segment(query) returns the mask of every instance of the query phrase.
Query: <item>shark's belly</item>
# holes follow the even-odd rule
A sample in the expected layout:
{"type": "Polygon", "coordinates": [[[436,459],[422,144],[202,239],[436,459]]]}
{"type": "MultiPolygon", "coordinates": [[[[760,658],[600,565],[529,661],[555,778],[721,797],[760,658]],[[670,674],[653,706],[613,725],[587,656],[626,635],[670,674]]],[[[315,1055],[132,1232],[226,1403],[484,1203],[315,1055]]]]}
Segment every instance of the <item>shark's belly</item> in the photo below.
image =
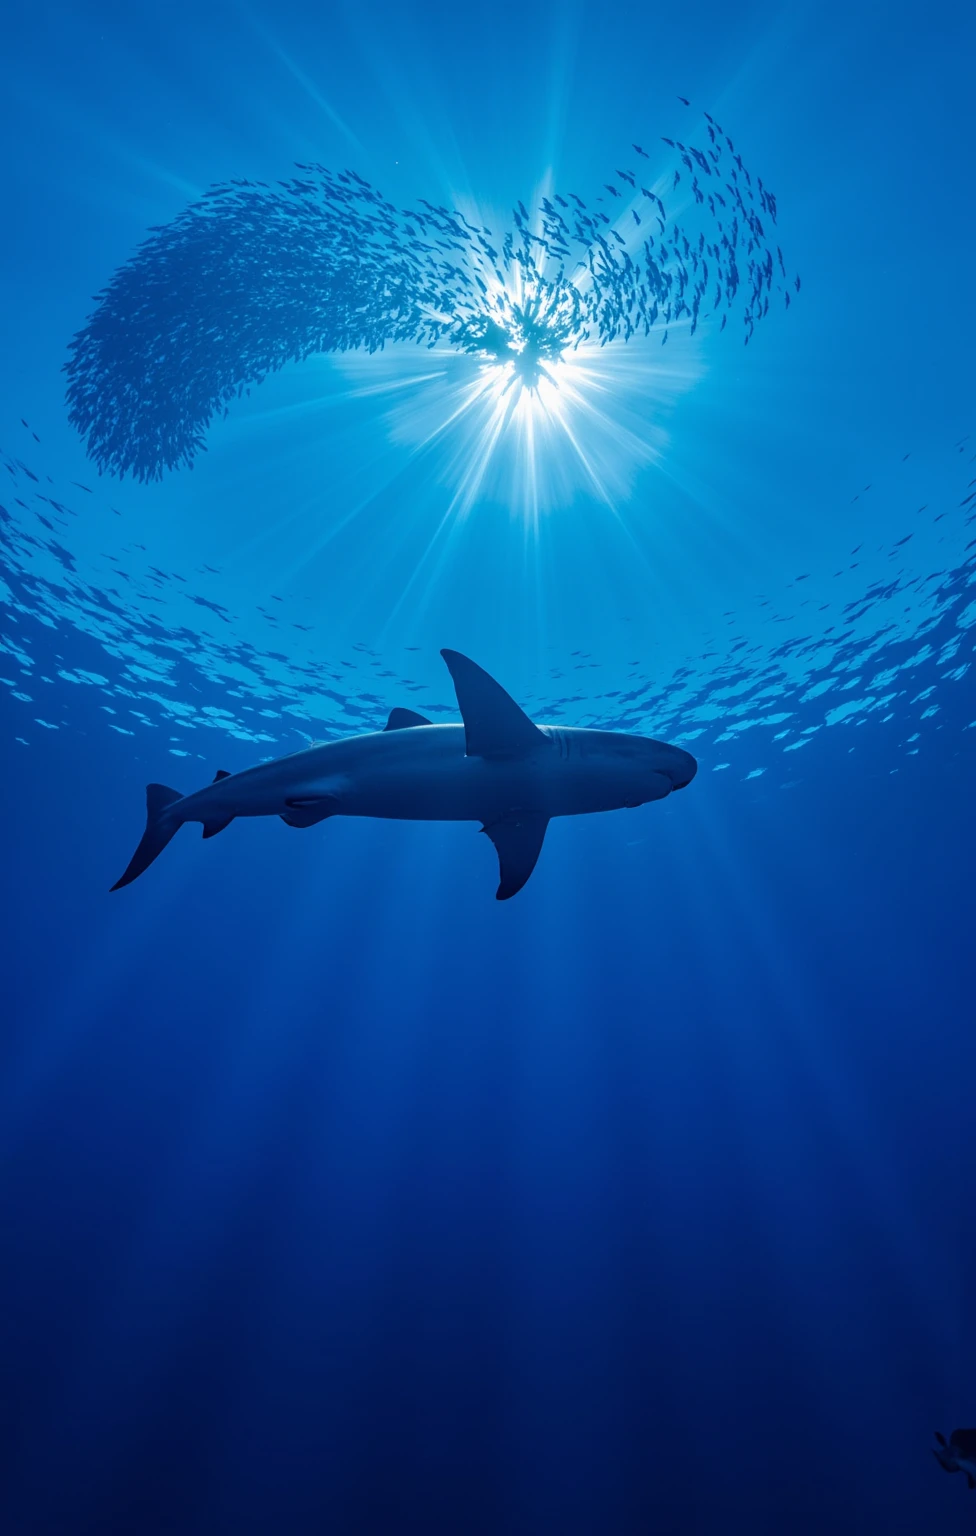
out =
{"type": "Polygon", "coordinates": [[[415,764],[401,763],[394,774],[366,769],[355,775],[340,794],[340,814],[390,819],[419,820],[478,820],[496,812],[497,806],[510,798],[514,786],[482,760],[467,759],[462,753],[445,761],[435,759],[415,764]]]}
{"type": "Polygon", "coordinates": [[[554,773],[548,754],[537,759],[490,760],[458,754],[414,764],[399,764],[396,774],[365,770],[354,776],[340,794],[339,814],[394,819],[496,821],[514,813],[530,813],[553,817],[615,808],[621,803],[589,775],[563,771],[554,773]]]}
{"type": "Polygon", "coordinates": [[[505,758],[467,757],[462,727],[423,727],[384,733],[312,750],[259,766],[206,787],[179,803],[183,819],[224,820],[237,816],[286,815],[298,804],[307,809],[320,802],[324,814],[407,820],[481,821],[489,824],[518,813],[552,817],[605,811],[628,803],[620,788],[593,759],[544,751],[534,755],[505,758]]]}

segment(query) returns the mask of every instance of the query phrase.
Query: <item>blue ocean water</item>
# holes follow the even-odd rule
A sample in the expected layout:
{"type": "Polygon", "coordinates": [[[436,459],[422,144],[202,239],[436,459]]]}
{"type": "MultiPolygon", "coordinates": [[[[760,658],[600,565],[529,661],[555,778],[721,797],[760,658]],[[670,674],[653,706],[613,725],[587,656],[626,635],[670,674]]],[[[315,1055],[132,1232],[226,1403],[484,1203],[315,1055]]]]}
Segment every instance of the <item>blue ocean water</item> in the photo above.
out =
{"type": "MultiPolygon", "coordinates": [[[[932,1431],[976,1424],[972,927],[976,545],[971,62],[976,24],[964,6],[549,6],[156,4],[41,4],[5,18],[0,415],[0,738],[4,742],[4,997],[0,1085],[0,1532],[6,1533],[683,1533],[962,1532],[976,1519],[976,1495],[931,1460],[932,1431]],[[148,386],[177,346],[206,369],[282,339],[280,271],[245,259],[264,201],[298,164],[358,177],[399,212],[431,206],[478,229],[554,238],[539,209],[584,206],[610,251],[571,280],[576,295],[607,294],[535,388],[451,329],[479,305],[466,243],[415,257],[442,285],[423,338],[287,361],[205,424],[192,464],[101,476],[69,415],[64,362],[114,273],[220,184],[231,238],[198,286],[204,319],[179,333],[183,293],[149,253],[107,342],[131,402],[167,430],[180,381],[148,386]],[[271,818],[240,821],[205,845],[187,828],[133,887],[109,894],[142,832],[147,781],[189,790],[315,740],[379,729],[397,704],[458,720],[442,646],[474,657],[538,720],[655,735],[696,753],[698,778],[662,804],[554,821],[526,889],[498,905],[495,852],[473,825],[343,819],[298,832],[271,818]],[[722,272],[723,304],[658,316],[631,336],[615,311],[652,229],[665,273],[722,272]],[[139,304],[148,292],[165,324],[143,346],[139,304]],[[728,280],[732,220],[743,286],[728,280]]],[[[370,231],[343,192],[335,226],[358,273],[370,231]]],[[[413,214],[386,238],[385,273],[426,233],[413,214]]],[[[367,327],[379,313],[368,293],[349,312],[367,327]]]]}

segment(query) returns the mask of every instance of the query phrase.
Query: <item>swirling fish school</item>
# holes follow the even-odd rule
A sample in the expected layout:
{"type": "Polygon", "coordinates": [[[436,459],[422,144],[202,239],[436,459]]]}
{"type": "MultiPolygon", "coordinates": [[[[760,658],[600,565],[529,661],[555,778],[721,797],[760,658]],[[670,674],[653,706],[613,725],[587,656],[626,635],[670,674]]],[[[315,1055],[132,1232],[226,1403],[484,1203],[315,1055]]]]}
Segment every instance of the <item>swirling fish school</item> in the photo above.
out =
{"type": "Polygon", "coordinates": [[[454,210],[420,199],[418,208],[398,209],[356,173],[300,163],[297,176],[274,185],[239,179],[215,186],[165,226],[156,227],[96,298],[96,308],[70,345],[67,394],[70,416],[98,470],[149,481],[194,462],[212,419],[272,372],[311,355],[359,349],[372,353],[393,342],[451,346],[510,364],[519,383],[532,389],[561,352],[589,340],[604,345],[656,332],[666,344],[670,326],[687,325],[693,335],[704,318],[740,311],[746,344],[778,291],[786,308],[801,286],[798,276],[789,283],[782,253],[769,234],[777,215],[776,198],[752,175],[721,126],[706,113],[704,148],[666,137],[662,142],[678,163],[652,179],[634,169],[619,169],[590,206],[576,193],[543,198],[533,214],[519,201],[504,236],[454,210]],[[682,199],[683,225],[669,218],[663,193],[682,199]]]}

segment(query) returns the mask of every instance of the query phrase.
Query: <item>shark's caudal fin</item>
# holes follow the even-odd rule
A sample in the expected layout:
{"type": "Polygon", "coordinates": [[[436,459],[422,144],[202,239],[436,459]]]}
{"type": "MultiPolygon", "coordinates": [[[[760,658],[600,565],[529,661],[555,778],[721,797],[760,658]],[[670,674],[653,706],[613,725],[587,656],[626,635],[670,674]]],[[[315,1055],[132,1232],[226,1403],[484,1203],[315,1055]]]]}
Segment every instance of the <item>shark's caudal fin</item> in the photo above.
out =
{"type": "Polygon", "coordinates": [[[147,811],[147,823],[143,836],[124,873],[110,889],[117,890],[132,882],[152,863],[171,839],[182,823],[175,818],[165,819],[164,814],[168,807],[183,798],[178,791],[159,784],[149,784],[146,789],[147,811]]]}
{"type": "Polygon", "coordinates": [[[544,749],[552,750],[552,741],[536,726],[502,687],[478,665],[460,653],[442,648],[441,654],[451,673],[465,729],[466,755],[490,758],[526,756],[544,749]]]}

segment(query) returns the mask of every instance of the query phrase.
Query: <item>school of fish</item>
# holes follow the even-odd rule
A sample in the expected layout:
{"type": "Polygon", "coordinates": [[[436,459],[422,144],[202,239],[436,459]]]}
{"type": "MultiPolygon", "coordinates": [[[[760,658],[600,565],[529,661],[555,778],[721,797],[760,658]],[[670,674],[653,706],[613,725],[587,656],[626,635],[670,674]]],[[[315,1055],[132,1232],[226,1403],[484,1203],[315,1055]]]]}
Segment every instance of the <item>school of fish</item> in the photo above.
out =
{"type": "Polygon", "coordinates": [[[617,170],[589,206],[576,192],[543,197],[533,213],[519,200],[503,236],[454,209],[419,200],[418,208],[398,209],[355,172],[299,163],[298,175],[275,185],[239,179],[215,186],[166,225],[156,227],[96,298],[97,307],[69,347],[67,399],[70,417],[98,470],[149,481],[194,462],[212,418],[271,373],[311,355],[361,349],[373,354],[392,341],[450,347],[496,361],[510,361],[523,384],[533,389],[551,362],[585,342],[603,346],[657,333],[663,346],[677,324],[694,331],[710,316],[724,329],[733,310],[740,314],[745,344],[777,298],[786,309],[800,289],[771,233],[777,217],[777,198],[749,169],[720,124],[706,111],[702,147],[670,136],[661,140],[673,162],[653,173],[650,153],[635,143],[633,166],[617,170]],[[682,221],[669,217],[663,194],[678,202],[682,221]]]}

